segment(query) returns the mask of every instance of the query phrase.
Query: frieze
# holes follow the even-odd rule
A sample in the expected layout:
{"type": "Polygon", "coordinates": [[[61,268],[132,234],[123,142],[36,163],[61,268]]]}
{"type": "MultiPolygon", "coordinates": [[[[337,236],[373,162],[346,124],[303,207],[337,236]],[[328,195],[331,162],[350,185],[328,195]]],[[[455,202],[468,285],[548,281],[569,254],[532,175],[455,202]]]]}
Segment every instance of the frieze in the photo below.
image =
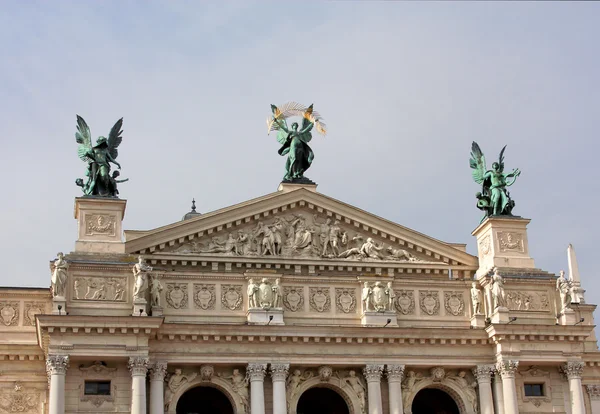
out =
{"type": "Polygon", "coordinates": [[[215,309],[215,297],[216,297],[214,284],[194,284],[194,302],[197,309],[207,310],[211,310],[215,309]]]}
{"type": "Polygon", "coordinates": [[[311,310],[319,312],[325,312],[330,310],[330,292],[329,287],[309,287],[309,302],[311,310]]]}
{"type": "Polygon", "coordinates": [[[550,311],[550,304],[548,292],[516,291],[506,290],[506,303],[509,310],[518,311],[550,311]]]}
{"type": "Polygon", "coordinates": [[[335,288],[336,304],[336,309],[344,313],[354,313],[356,309],[356,296],[355,289],[341,288],[335,288]]]}
{"type": "Polygon", "coordinates": [[[224,308],[234,311],[242,308],[243,299],[242,290],[242,285],[221,285],[222,294],[221,295],[221,302],[224,308]]]}
{"type": "Polygon", "coordinates": [[[419,291],[420,297],[420,307],[423,312],[427,315],[431,316],[439,314],[440,305],[439,296],[439,291],[419,291]]]}
{"type": "Polygon", "coordinates": [[[499,247],[501,252],[514,251],[524,253],[523,237],[520,233],[506,232],[498,232],[497,235],[499,247]]]}
{"type": "Polygon", "coordinates": [[[166,297],[167,307],[175,309],[183,309],[188,308],[188,285],[185,283],[167,283],[166,285],[167,291],[165,297],[166,297]]]}
{"type": "Polygon", "coordinates": [[[83,300],[98,301],[125,302],[126,298],[127,277],[91,277],[75,276],[73,283],[73,300],[79,301],[83,300]]]}
{"type": "Polygon", "coordinates": [[[283,290],[283,302],[285,309],[292,312],[303,311],[304,309],[304,286],[286,286],[283,290]]]}
{"type": "Polygon", "coordinates": [[[404,315],[410,315],[415,313],[415,306],[414,291],[410,290],[400,290],[396,292],[397,298],[395,302],[395,306],[398,312],[404,315]]]}
{"type": "Polygon", "coordinates": [[[86,215],[85,222],[85,234],[89,236],[98,235],[116,236],[116,216],[112,215],[94,214],[90,215],[86,215]]]}
{"type": "Polygon", "coordinates": [[[24,390],[20,382],[15,382],[11,392],[6,392],[2,391],[0,397],[0,411],[8,413],[21,413],[38,412],[39,400],[39,392],[32,390],[24,390]]]}
{"type": "Polygon", "coordinates": [[[24,326],[35,326],[36,322],[35,321],[35,315],[40,314],[45,314],[45,302],[25,302],[24,315],[24,326]]]}
{"type": "Polygon", "coordinates": [[[0,319],[5,326],[13,326],[18,324],[19,314],[19,302],[6,301],[2,301],[0,304],[0,319]]]}
{"type": "Polygon", "coordinates": [[[444,301],[445,307],[447,314],[454,316],[464,316],[465,312],[465,305],[463,296],[463,292],[452,291],[444,292],[444,301]]]}

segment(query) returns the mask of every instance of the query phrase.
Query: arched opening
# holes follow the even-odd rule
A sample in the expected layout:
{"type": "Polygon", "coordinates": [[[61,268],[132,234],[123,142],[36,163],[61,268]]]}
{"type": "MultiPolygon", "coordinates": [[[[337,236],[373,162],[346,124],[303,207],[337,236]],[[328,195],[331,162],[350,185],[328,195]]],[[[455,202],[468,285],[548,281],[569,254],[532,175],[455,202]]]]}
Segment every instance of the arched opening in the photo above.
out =
{"type": "Polygon", "coordinates": [[[441,390],[433,388],[426,388],[418,392],[415,397],[412,404],[412,414],[460,414],[459,408],[453,398],[445,392],[441,390]]]}
{"type": "Polygon", "coordinates": [[[296,414],[349,414],[348,406],[343,398],[336,392],[328,388],[318,387],[313,387],[302,393],[297,405],[296,414]]]}
{"type": "Polygon", "coordinates": [[[176,414],[234,414],[233,408],[231,403],[225,394],[214,387],[202,386],[189,389],[183,394],[177,403],[176,414]]]}

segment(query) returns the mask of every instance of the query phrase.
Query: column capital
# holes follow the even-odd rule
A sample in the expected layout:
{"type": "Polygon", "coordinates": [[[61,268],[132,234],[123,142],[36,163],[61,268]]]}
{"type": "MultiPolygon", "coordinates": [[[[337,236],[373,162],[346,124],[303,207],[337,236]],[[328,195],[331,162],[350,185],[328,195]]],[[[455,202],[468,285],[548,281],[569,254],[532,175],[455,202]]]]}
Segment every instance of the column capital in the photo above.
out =
{"type": "Polygon", "coordinates": [[[496,365],[496,369],[500,374],[504,378],[514,378],[517,369],[520,361],[514,360],[501,360],[496,365]]]}
{"type": "Polygon", "coordinates": [[[149,363],[149,357],[138,356],[136,357],[130,357],[128,363],[128,367],[131,372],[132,376],[144,376],[147,374],[149,363]]]}
{"type": "Polygon", "coordinates": [[[271,376],[273,381],[285,381],[288,375],[290,364],[288,363],[271,363],[270,366],[270,370],[271,376]]]}
{"type": "Polygon", "coordinates": [[[49,375],[65,375],[67,370],[69,366],[69,355],[51,355],[49,354],[46,360],[46,370],[49,375]]]}
{"type": "Polygon", "coordinates": [[[363,373],[368,382],[370,382],[374,381],[379,382],[381,378],[382,374],[384,370],[384,366],[382,363],[381,365],[377,364],[373,364],[369,365],[366,365],[364,369],[363,368],[363,373]]]}
{"type": "Polygon", "coordinates": [[[386,375],[389,383],[391,381],[396,381],[400,382],[403,380],[405,369],[405,365],[395,364],[387,364],[386,367],[386,375]]]}
{"type": "Polygon", "coordinates": [[[247,367],[247,374],[251,381],[263,381],[266,373],[267,367],[267,363],[249,363],[247,367]]]}
{"type": "Polygon", "coordinates": [[[151,380],[160,381],[164,381],[165,376],[167,371],[167,362],[165,361],[155,361],[149,366],[150,378],[151,380]]]}
{"type": "Polygon", "coordinates": [[[599,401],[600,399],[600,384],[586,384],[585,386],[588,394],[591,400],[594,400],[599,401]]]}
{"type": "Polygon", "coordinates": [[[560,369],[561,373],[568,379],[576,378],[581,379],[582,374],[585,363],[581,361],[569,361],[561,366],[560,369]]]}
{"type": "Polygon", "coordinates": [[[494,365],[479,365],[472,369],[473,374],[479,383],[484,382],[491,382],[491,377],[496,368],[495,367],[494,365]]]}

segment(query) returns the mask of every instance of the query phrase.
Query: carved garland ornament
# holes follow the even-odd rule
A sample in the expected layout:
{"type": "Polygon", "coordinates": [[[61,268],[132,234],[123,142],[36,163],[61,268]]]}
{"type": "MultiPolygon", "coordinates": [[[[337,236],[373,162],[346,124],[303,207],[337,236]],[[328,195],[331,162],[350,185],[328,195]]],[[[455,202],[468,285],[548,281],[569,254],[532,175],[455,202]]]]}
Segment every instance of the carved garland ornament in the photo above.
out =
{"type": "Polygon", "coordinates": [[[168,307],[176,309],[183,309],[188,307],[188,285],[184,283],[168,283],[167,286],[166,300],[168,307]]]}
{"type": "Polygon", "coordinates": [[[242,285],[221,285],[222,290],[221,303],[225,308],[233,311],[241,309],[243,301],[242,289],[242,285]]]}
{"type": "Polygon", "coordinates": [[[440,307],[439,295],[439,291],[420,291],[420,307],[423,312],[429,316],[438,315],[440,307]]]}
{"type": "Polygon", "coordinates": [[[304,307],[304,287],[300,286],[291,286],[287,287],[284,287],[283,299],[283,303],[286,309],[292,312],[302,311],[304,307]]]}
{"type": "Polygon", "coordinates": [[[38,412],[39,398],[39,392],[31,391],[24,391],[20,382],[15,382],[14,387],[12,392],[8,393],[3,392],[0,396],[0,410],[9,413],[21,413],[38,412]]]}
{"type": "Polygon", "coordinates": [[[311,309],[318,312],[325,312],[330,310],[330,294],[329,287],[309,287],[310,307],[311,309]]]}
{"type": "Polygon", "coordinates": [[[215,309],[215,285],[194,284],[194,301],[196,309],[209,310],[215,309]]]}
{"type": "Polygon", "coordinates": [[[396,303],[395,301],[395,306],[398,311],[399,312],[404,315],[414,314],[415,308],[414,291],[404,290],[400,290],[396,292],[397,296],[396,303]]]}
{"type": "Polygon", "coordinates": [[[444,300],[446,312],[450,315],[455,316],[464,316],[464,312],[465,306],[462,292],[453,291],[449,292],[444,292],[444,300]]]}
{"type": "Polygon", "coordinates": [[[356,309],[356,298],[355,289],[339,288],[335,288],[336,300],[336,308],[340,311],[344,313],[354,313],[356,309]]]}
{"type": "Polygon", "coordinates": [[[90,236],[95,235],[102,235],[115,236],[116,232],[116,216],[112,215],[93,214],[91,215],[87,215],[85,219],[85,226],[86,232],[85,234],[90,236]]]}
{"type": "Polygon", "coordinates": [[[0,302],[0,318],[2,322],[5,326],[12,326],[18,324],[19,314],[19,302],[0,302]]]}

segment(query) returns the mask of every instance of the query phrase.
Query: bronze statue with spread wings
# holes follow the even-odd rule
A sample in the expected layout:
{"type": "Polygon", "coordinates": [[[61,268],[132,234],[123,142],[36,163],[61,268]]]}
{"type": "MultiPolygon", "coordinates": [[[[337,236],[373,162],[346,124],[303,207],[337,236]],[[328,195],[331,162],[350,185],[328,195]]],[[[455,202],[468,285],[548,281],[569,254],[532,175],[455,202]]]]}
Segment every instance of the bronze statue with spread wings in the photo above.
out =
{"type": "Polygon", "coordinates": [[[82,161],[88,164],[87,169],[85,174],[87,178],[86,182],[80,178],[76,179],[76,184],[81,187],[85,195],[89,196],[112,197],[117,197],[118,193],[117,187],[117,183],[128,180],[116,180],[120,173],[117,171],[113,172],[112,177],[110,173],[111,169],[110,163],[114,164],[121,170],[120,164],[115,160],[118,156],[118,147],[122,141],[122,130],[123,118],[119,119],[112,128],[108,137],[100,136],[93,146],[90,130],[87,124],[83,118],[77,115],[77,132],[75,133],[76,141],[79,145],[78,150],[78,154],[82,161]]]}

